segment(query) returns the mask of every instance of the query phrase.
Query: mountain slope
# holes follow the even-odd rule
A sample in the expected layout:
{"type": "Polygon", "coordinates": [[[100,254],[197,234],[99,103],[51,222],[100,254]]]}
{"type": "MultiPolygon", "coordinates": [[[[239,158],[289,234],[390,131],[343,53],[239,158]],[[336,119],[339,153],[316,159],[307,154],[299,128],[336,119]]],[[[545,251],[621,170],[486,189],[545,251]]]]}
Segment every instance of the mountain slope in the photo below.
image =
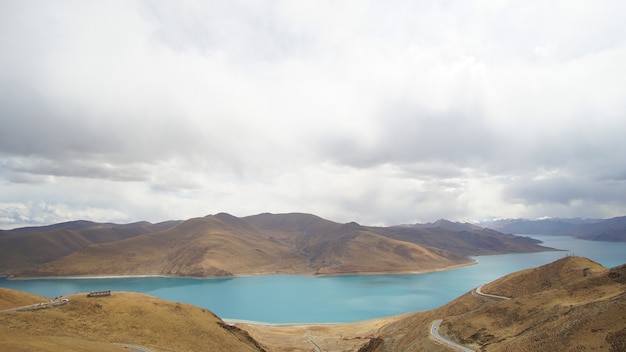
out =
{"type": "Polygon", "coordinates": [[[209,277],[286,273],[325,275],[364,273],[419,272],[436,270],[473,263],[466,255],[512,252],[526,252],[547,250],[527,238],[512,236],[481,228],[459,232],[439,227],[423,229],[403,227],[367,227],[354,223],[340,224],[309,214],[262,214],[240,218],[224,213],[169,224],[158,231],[155,224],[131,228],[134,232],[124,232],[123,228],[115,228],[121,239],[116,240],[109,234],[95,243],[98,237],[90,232],[102,233],[102,229],[93,226],[79,230],[58,229],[51,232],[35,233],[6,237],[33,240],[21,249],[40,261],[41,265],[11,272],[17,276],[148,275],[163,275],[209,277]],[[68,254],[56,260],[61,250],[47,251],[49,247],[39,245],[33,239],[66,245],[68,254]],[[69,238],[62,241],[57,239],[55,231],[64,231],[69,238]],[[83,241],[73,244],[72,239],[83,241]]]}
{"type": "Polygon", "coordinates": [[[42,265],[36,269],[17,272],[22,276],[128,275],[166,275],[212,277],[242,274],[295,273],[320,274],[337,274],[371,272],[392,272],[432,270],[471,262],[469,259],[443,251],[431,251],[416,244],[395,240],[369,231],[357,224],[338,224],[309,215],[279,216],[270,220],[266,217],[240,219],[228,214],[218,214],[213,216],[191,219],[162,232],[143,235],[115,242],[89,246],[58,260],[42,265]],[[281,224],[269,226],[268,221],[281,224]]]}
{"type": "Polygon", "coordinates": [[[385,343],[378,351],[429,350],[444,351],[448,349],[432,342],[428,336],[430,322],[435,319],[444,319],[440,331],[443,335],[476,350],[485,351],[623,351],[626,346],[626,264],[609,270],[585,258],[568,257],[541,267],[511,274],[495,281],[483,287],[483,292],[499,295],[512,295],[511,300],[497,300],[476,295],[473,291],[464,295],[440,308],[422,313],[417,313],[386,326],[380,334],[385,343]]]}
{"type": "Polygon", "coordinates": [[[465,230],[457,231],[444,227],[417,227],[396,226],[384,228],[371,228],[371,229],[388,237],[425,246],[432,247],[467,256],[474,255],[483,255],[505,253],[546,251],[554,249],[545,247],[539,245],[540,241],[535,240],[528,237],[515,236],[501,233],[493,230],[480,228],[471,230],[465,230]]]}
{"type": "Polygon", "coordinates": [[[275,264],[274,258],[281,258],[281,254],[287,251],[285,246],[272,242],[265,241],[236,218],[224,215],[217,215],[187,220],[164,231],[139,236],[106,244],[92,245],[53,262],[42,265],[35,271],[24,271],[25,275],[62,276],[85,275],[141,275],[226,276],[251,268],[262,271],[263,267],[275,264]],[[250,266],[252,262],[257,266],[250,266]]]}
{"type": "Polygon", "coordinates": [[[174,225],[177,222],[167,222],[156,224],[152,224],[145,222],[117,225],[119,224],[104,224],[86,221],[75,221],[40,227],[30,227],[4,231],[0,239],[0,273],[6,273],[16,270],[31,268],[35,266],[55,260],[88,246],[92,244],[113,242],[140,235],[161,231],[174,225]]]}
{"type": "Polygon", "coordinates": [[[0,310],[10,309],[11,308],[33,304],[43,302],[49,300],[45,297],[34,294],[29,293],[5,288],[0,288],[0,310]]]}
{"type": "MultiPolygon", "coordinates": [[[[113,292],[111,296],[96,298],[87,298],[86,294],[77,294],[63,297],[69,299],[68,303],[59,307],[31,311],[11,312],[0,312],[0,350],[7,351],[125,351],[124,345],[135,345],[154,351],[228,351],[243,352],[264,351],[262,347],[244,331],[228,325],[208,310],[185,304],[170,302],[148,295],[133,293],[113,292]]],[[[15,291],[13,296],[28,295],[26,293],[15,291]]]]}

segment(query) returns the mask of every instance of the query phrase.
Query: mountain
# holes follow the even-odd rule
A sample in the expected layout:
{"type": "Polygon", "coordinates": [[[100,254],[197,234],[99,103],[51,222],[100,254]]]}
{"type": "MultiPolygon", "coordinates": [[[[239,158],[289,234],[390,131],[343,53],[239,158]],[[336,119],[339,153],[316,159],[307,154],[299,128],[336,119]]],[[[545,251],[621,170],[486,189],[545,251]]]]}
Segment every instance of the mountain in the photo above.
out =
{"type": "Polygon", "coordinates": [[[518,219],[501,220],[481,223],[481,225],[495,230],[508,233],[521,234],[563,235],[589,240],[624,242],[626,241],[626,216],[602,220],[600,219],[562,219],[556,218],[536,220],[518,219]]]}
{"type": "Polygon", "coordinates": [[[411,314],[385,326],[377,337],[380,341],[376,348],[368,351],[395,351],[418,350],[446,351],[448,347],[439,346],[429,337],[430,323],[436,319],[444,319],[440,329],[441,334],[459,343],[478,351],[615,351],[625,351],[626,345],[626,264],[609,270],[586,258],[567,257],[541,267],[514,273],[483,286],[482,292],[502,296],[509,296],[509,301],[480,296],[472,291],[441,307],[431,311],[411,314]]]}
{"type": "Polygon", "coordinates": [[[18,253],[32,255],[24,259],[13,257],[14,262],[6,260],[0,269],[17,276],[159,275],[206,277],[287,273],[322,275],[366,273],[417,272],[436,270],[473,263],[466,256],[470,255],[511,252],[527,252],[548,250],[527,238],[502,234],[492,230],[479,228],[459,232],[440,227],[424,229],[405,227],[368,227],[354,223],[340,224],[309,214],[296,213],[284,214],[262,214],[240,218],[224,213],[184,221],[153,225],[148,223],[111,226],[103,224],[68,230],[60,226],[46,227],[42,233],[29,229],[26,233],[0,236],[0,242],[10,240],[18,253]],[[102,228],[107,228],[113,232],[104,234],[102,228]],[[10,270],[19,266],[23,270],[10,270]]]}
{"type": "Polygon", "coordinates": [[[35,276],[116,275],[165,275],[211,277],[279,273],[329,274],[371,272],[388,272],[430,270],[471,262],[466,258],[447,252],[434,253],[416,244],[399,241],[371,232],[355,224],[339,224],[307,214],[263,215],[245,218],[238,218],[224,213],[200,218],[190,219],[164,231],[142,235],[114,242],[88,246],[69,255],[31,270],[23,271],[17,275],[35,276]]]}
{"type": "MultiPolygon", "coordinates": [[[[0,311],[0,351],[126,351],[128,346],[137,351],[215,351],[258,352],[266,350],[246,332],[227,324],[208,310],[186,304],[170,302],[155,297],[137,293],[113,292],[111,296],[92,298],[88,298],[86,294],[75,294],[62,297],[68,300],[66,304],[51,308],[28,311],[0,311]]],[[[38,302],[33,302],[33,295],[23,292],[4,289],[0,289],[0,306],[8,300],[15,303],[12,307],[50,301],[44,297],[39,297],[38,302]]]]}
{"type": "Polygon", "coordinates": [[[549,249],[539,246],[540,241],[527,237],[504,234],[494,230],[482,228],[475,226],[470,227],[462,226],[452,226],[447,224],[443,226],[396,226],[374,229],[378,232],[388,237],[417,244],[431,248],[435,248],[467,256],[522,252],[533,252],[549,249]]]}
{"type": "Polygon", "coordinates": [[[172,221],[155,224],[141,222],[121,225],[106,223],[98,223],[87,221],[74,221],[39,227],[29,227],[3,231],[0,235],[0,274],[18,270],[32,268],[38,265],[55,260],[93,244],[113,242],[132,237],[164,230],[177,224],[178,222],[172,221]]]}
{"type": "Polygon", "coordinates": [[[436,228],[438,227],[454,231],[468,231],[481,230],[481,227],[470,223],[466,223],[454,222],[444,219],[439,219],[433,223],[406,225],[402,225],[402,226],[418,228],[436,228]]]}

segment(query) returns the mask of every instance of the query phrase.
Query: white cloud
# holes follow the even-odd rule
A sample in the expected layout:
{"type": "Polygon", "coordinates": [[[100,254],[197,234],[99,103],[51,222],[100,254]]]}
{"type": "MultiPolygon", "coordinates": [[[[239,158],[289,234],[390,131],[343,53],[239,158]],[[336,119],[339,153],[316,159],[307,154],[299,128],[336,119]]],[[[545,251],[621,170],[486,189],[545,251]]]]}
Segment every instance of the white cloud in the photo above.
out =
{"type": "Polygon", "coordinates": [[[179,219],[223,211],[244,215],[262,212],[305,211],[336,220],[381,224],[448,219],[557,215],[612,216],[624,211],[625,203],[619,196],[625,174],[620,157],[626,149],[621,133],[625,129],[626,25],[620,18],[624,5],[619,1],[565,2],[454,1],[449,3],[340,1],[236,1],[224,2],[110,1],[86,4],[79,1],[24,1],[0,3],[0,189],[4,204],[14,204],[0,216],[5,227],[20,222],[50,222],[76,217],[114,221],[179,219]],[[568,176],[552,185],[535,180],[547,170],[568,176]]]}

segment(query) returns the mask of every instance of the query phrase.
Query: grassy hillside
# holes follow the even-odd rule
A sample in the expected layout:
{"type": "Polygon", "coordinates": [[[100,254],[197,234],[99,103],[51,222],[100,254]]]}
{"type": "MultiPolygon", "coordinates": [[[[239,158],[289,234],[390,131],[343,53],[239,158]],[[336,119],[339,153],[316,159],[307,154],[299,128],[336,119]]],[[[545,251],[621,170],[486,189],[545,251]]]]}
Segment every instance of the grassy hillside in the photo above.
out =
{"type": "Polygon", "coordinates": [[[386,326],[380,336],[385,342],[379,351],[425,350],[442,351],[448,348],[437,345],[429,337],[428,328],[433,319],[444,319],[440,331],[446,336],[477,351],[625,351],[626,345],[626,265],[608,270],[585,258],[568,257],[542,267],[512,274],[483,287],[483,292],[499,295],[510,295],[512,299],[502,301],[476,295],[473,291],[438,309],[423,313],[418,313],[386,326]]]}
{"type": "Polygon", "coordinates": [[[46,297],[33,294],[26,292],[18,291],[10,289],[4,288],[0,288],[0,310],[10,309],[11,308],[33,304],[43,302],[49,300],[46,297]]]}
{"type": "MultiPolygon", "coordinates": [[[[69,302],[63,306],[35,311],[19,312],[0,312],[0,351],[125,351],[124,345],[141,346],[153,351],[260,351],[264,349],[245,332],[227,325],[212,313],[204,309],[185,304],[170,302],[142,294],[114,292],[111,297],[87,298],[86,294],[79,294],[68,296],[69,302]]],[[[22,292],[15,291],[9,295],[16,296],[24,295],[23,302],[30,302],[32,297],[22,292]]],[[[0,291],[0,300],[8,293],[0,291]]]]}

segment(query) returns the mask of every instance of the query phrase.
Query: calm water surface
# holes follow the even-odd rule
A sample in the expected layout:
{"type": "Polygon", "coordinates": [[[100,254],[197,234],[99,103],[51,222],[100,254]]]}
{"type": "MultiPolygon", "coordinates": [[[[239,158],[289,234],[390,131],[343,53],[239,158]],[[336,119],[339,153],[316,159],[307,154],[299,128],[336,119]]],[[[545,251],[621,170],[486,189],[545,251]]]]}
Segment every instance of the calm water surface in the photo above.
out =
{"type": "Polygon", "coordinates": [[[589,241],[557,236],[531,236],[543,241],[546,246],[567,250],[537,253],[482,256],[474,257],[479,264],[449,271],[412,275],[375,275],[328,277],[313,278],[299,275],[276,275],[220,279],[152,278],[88,279],[8,280],[0,278],[0,286],[31,292],[50,297],[73,293],[99,290],[132,291],[150,294],[172,301],[188,303],[209,309],[223,318],[273,323],[332,322],[349,322],[435,308],[442,305],[479,285],[496,279],[512,272],[545,264],[571,254],[587,257],[607,267],[612,267],[626,262],[626,243],[616,243],[589,241]]]}

